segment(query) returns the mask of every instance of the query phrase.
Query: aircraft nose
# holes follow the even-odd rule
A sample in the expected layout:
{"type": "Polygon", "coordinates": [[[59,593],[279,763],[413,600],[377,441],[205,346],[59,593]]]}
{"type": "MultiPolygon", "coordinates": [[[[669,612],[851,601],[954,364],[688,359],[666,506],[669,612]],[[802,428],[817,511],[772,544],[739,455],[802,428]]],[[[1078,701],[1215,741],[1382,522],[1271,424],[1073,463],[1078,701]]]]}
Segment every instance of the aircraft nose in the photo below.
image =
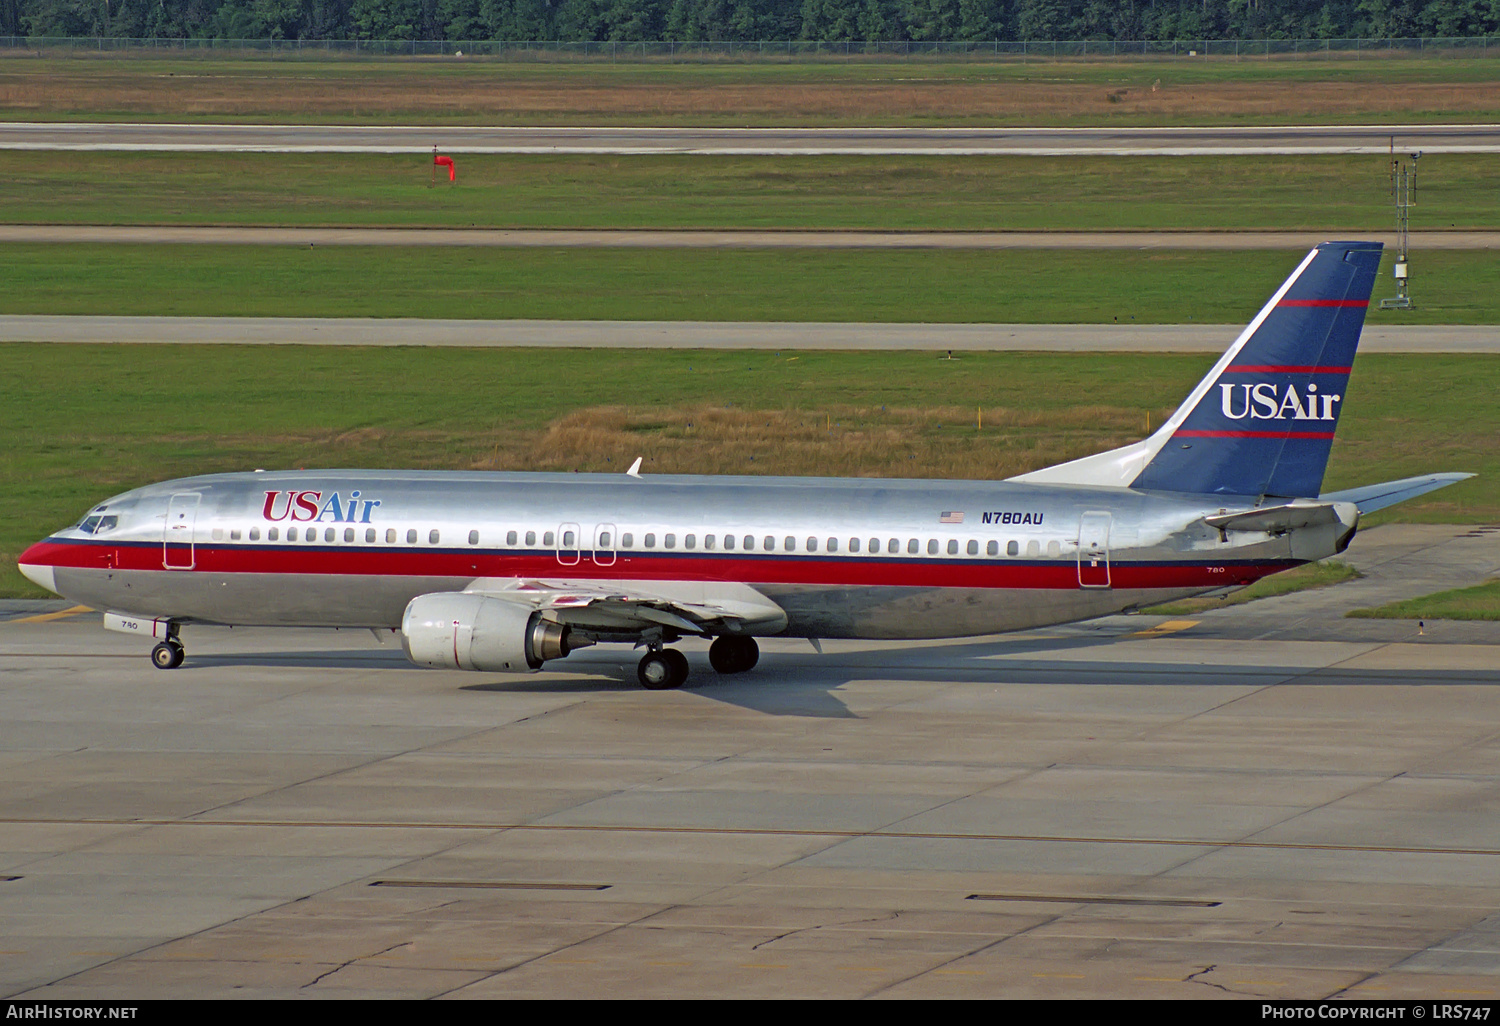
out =
{"type": "Polygon", "coordinates": [[[54,564],[49,560],[44,542],[33,545],[23,552],[18,561],[18,567],[23,575],[34,583],[51,592],[56,593],[54,564]]]}

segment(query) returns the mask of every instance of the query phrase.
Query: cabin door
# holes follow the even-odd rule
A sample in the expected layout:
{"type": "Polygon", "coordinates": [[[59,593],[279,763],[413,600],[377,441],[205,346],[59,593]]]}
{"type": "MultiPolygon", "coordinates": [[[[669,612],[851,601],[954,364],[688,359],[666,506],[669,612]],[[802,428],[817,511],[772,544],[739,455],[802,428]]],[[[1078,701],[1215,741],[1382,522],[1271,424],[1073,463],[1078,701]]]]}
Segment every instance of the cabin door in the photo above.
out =
{"type": "Polygon", "coordinates": [[[163,566],[168,569],[191,570],[195,564],[195,548],[194,543],[196,519],[201,498],[200,493],[179,493],[171,496],[164,527],[163,550],[163,566]]]}
{"type": "Polygon", "coordinates": [[[1106,588],[1111,587],[1109,559],[1109,535],[1113,516],[1107,512],[1090,511],[1082,514],[1079,533],[1078,554],[1078,578],[1080,588],[1106,588]]]}
{"type": "Polygon", "coordinates": [[[610,566],[615,563],[617,556],[617,530],[614,524],[605,523],[596,525],[594,536],[593,557],[594,563],[599,566],[610,566]]]}

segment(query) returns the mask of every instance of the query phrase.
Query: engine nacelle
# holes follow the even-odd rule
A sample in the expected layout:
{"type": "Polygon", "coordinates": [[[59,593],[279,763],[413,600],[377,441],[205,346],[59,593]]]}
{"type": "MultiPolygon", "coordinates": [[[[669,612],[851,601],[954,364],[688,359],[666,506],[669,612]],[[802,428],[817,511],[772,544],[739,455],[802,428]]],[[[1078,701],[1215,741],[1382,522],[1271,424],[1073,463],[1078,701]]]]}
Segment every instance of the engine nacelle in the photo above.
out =
{"type": "Polygon", "coordinates": [[[494,672],[525,672],[538,669],[544,661],[562,657],[581,645],[570,640],[570,628],[544,619],[540,612],[520,604],[475,594],[451,592],[418,596],[408,604],[402,619],[402,645],[410,661],[425,666],[494,672]]]}

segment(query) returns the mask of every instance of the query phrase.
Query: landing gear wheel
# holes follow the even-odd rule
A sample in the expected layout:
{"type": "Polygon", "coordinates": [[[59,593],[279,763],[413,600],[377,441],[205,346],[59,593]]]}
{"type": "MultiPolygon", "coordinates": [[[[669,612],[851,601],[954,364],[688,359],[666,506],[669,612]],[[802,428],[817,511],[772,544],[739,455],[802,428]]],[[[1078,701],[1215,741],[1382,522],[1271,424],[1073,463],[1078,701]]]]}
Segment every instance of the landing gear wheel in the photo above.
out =
{"type": "Polygon", "coordinates": [[[758,646],[754,638],[739,636],[724,635],[717,638],[711,645],[709,651],[709,660],[714,669],[721,674],[732,674],[744,672],[753,668],[758,662],[758,646]]]}
{"type": "Polygon", "coordinates": [[[676,650],[666,649],[649,653],[641,660],[638,670],[638,678],[643,686],[651,690],[666,690],[681,687],[688,677],[689,667],[686,657],[676,650]]]}
{"type": "Polygon", "coordinates": [[[182,645],[174,641],[170,640],[159,644],[152,649],[151,660],[156,668],[164,670],[175,669],[181,665],[185,657],[185,651],[182,645]]]}

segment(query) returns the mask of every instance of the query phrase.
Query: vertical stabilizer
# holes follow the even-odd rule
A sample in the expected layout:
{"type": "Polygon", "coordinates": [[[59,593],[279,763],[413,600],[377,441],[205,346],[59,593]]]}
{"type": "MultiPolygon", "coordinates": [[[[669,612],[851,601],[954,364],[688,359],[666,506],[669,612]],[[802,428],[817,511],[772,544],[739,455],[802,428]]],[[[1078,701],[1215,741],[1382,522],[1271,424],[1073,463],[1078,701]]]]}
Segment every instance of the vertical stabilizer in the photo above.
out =
{"type": "Polygon", "coordinates": [[[1105,485],[1199,493],[1309,497],[1318,495],[1380,259],[1382,244],[1370,242],[1330,242],[1313,249],[1161,429],[1149,438],[1119,449],[1019,476],[1013,480],[1041,483],[1105,485]]]}

